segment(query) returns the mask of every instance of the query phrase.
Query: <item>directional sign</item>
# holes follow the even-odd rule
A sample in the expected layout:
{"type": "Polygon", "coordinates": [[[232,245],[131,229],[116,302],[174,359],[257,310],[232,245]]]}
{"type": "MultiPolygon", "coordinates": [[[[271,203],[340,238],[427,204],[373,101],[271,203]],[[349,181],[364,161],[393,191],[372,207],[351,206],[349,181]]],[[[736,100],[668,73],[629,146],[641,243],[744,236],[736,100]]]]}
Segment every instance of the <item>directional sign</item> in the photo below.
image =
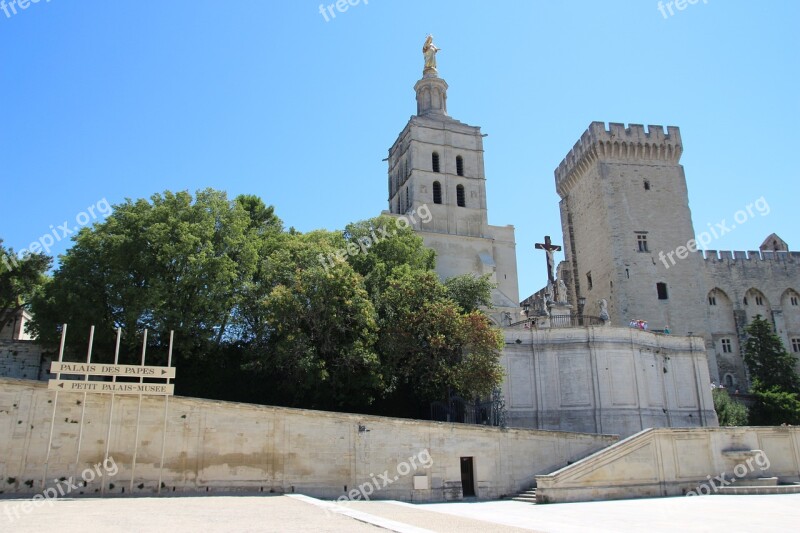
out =
{"type": "Polygon", "coordinates": [[[175,378],[175,367],[147,366],[127,365],[74,363],[56,362],[51,362],[50,373],[112,376],[141,377],[171,379],[175,378]]]}
{"type": "Polygon", "coordinates": [[[170,396],[174,394],[174,384],[105,382],[93,381],[58,380],[53,379],[48,382],[48,389],[63,392],[83,392],[87,393],[145,395],[170,396]]]}

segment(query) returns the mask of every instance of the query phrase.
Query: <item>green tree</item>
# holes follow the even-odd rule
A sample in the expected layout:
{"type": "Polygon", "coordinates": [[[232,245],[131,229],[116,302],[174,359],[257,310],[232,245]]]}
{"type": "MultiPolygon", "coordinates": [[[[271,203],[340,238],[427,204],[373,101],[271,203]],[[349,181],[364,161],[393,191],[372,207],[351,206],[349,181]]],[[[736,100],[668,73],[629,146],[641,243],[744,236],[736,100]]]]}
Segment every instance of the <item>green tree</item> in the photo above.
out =
{"type": "Polygon", "coordinates": [[[775,426],[783,424],[800,425],[800,401],[797,393],[790,393],[775,386],[768,389],[755,388],[752,392],[756,400],[750,411],[750,425],[775,426]]]}
{"type": "Polygon", "coordinates": [[[745,344],[744,360],[747,365],[754,387],[764,391],[775,387],[788,392],[800,392],[800,376],[796,373],[797,358],[787,352],[780,339],[774,332],[769,322],[758,314],[746,328],[748,337],[745,344]]]}
{"type": "MultiPolygon", "coordinates": [[[[240,196],[230,201],[222,191],[206,190],[194,194],[167,192],[117,205],[104,222],[80,230],[51,280],[33,300],[36,329],[45,341],[57,343],[59,324],[69,323],[68,346],[84,346],[90,325],[96,325],[95,352],[108,359],[113,350],[115,328],[122,327],[128,360],[137,360],[142,329],[150,330],[150,348],[164,349],[167,332],[175,330],[175,363],[180,369],[179,393],[223,399],[327,409],[380,411],[387,400],[421,405],[454,391],[466,397],[487,396],[503,377],[498,362],[503,337],[478,308],[488,303],[490,286],[486,278],[455,279],[446,287],[434,273],[435,255],[410,228],[399,226],[391,216],[349,224],[343,232],[284,230],[274,211],[255,196],[240,196]]],[[[158,351],[148,362],[160,362],[158,351]]]]}
{"type": "Polygon", "coordinates": [[[252,345],[263,349],[253,350],[253,368],[263,371],[270,370],[280,377],[273,390],[292,405],[326,409],[354,409],[371,403],[384,392],[379,358],[375,350],[377,327],[375,311],[363,284],[363,279],[345,262],[337,262],[327,268],[319,262],[316,256],[320,250],[332,250],[337,239],[326,232],[316,232],[306,235],[294,235],[286,241],[284,247],[270,256],[261,287],[263,295],[253,316],[261,322],[260,330],[254,333],[252,345]]]}
{"type": "Polygon", "coordinates": [[[403,390],[407,387],[420,404],[446,399],[449,393],[456,393],[468,399],[488,395],[502,380],[502,369],[498,363],[503,342],[502,333],[491,325],[488,317],[479,311],[464,314],[458,303],[448,297],[448,291],[433,271],[415,271],[408,267],[395,267],[379,302],[380,330],[379,349],[384,363],[390,370],[389,374],[396,380],[392,384],[403,390]]]}
{"type": "Polygon", "coordinates": [[[0,332],[8,325],[20,311],[29,309],[30,303],[34,297],[42,288],[46,281],[46,274],[52,263],[52,258],[44,254],[24,254],[22,258],[18,257],[12,248],[7,249],[2,245],[3,241],[0,238],[0,332]]]}
{"type": "Polygon", "coordinates": [[[491,292],[495,285],[489,279],[491,275],[487,274],[481,276],[477,276],[473,274],[464,274],[459,276],[451,277],[444,282],[448,292],[448,296],[457,303],[465,312],[470,313],[483,307],[492,309],[491,292]]]}
{"type": "Polygon", "coordinates": [[[59,324],[69,323],[68,342],[72,345],[87,336],[90,325],[97,325],[95,343],[101,351],[113,345],[114,328],[123,327],[126,347],[131,351],[138,345],[140,332],[148,328],[154,343],[164,345],[168,330],[176,331],[176,355],[185,358],[211,356],[238,317],[237,309],[249,279],[255,271],[266,240],[281,231],[281,223],[263,203],[247,196],[230,202],[222,191],[205,190],[198,192],[194,198],[187,192],[156,194],[149,201],[142,199],[117,205],[104,222],[82,229],[73,239],[75,245],[61,258],[61,264],[40,297],[33,301],[34,327],[44,341],[55,342],[59,324]]]}
{"type": "Polygon", "coordinates": [[[745,405],[736,401],[731,398],[726,389],[716,388],[712,392],[714,407],[718,417],[719,425],[724,427],[735,426],[745,426],[748,422],[748,410],[745,405]]]}
{"type": "Polygon", "coordinates": [[[755,425],[778,425],[782,423],[796,424],[800,422],[800,402],[797,397],[800,392],[800,377],[794,368],[798,360],[786,351],[780,339],[774,332],[770,323],[758,314],[746,329],[748,336],[745,346],[744,360],[748,367],[752,381],[751,393],[755,396],[756,402],[750,410],[750,424],[755,425]]]}

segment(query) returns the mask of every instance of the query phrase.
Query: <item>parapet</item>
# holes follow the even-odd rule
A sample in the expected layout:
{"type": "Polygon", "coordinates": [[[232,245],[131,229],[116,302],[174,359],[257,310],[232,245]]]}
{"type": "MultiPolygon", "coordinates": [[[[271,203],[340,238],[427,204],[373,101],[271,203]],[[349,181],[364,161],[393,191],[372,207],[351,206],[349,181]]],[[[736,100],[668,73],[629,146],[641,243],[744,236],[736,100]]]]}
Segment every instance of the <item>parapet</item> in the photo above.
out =
{"type": "Polygon", "coordinates": [[[596,159],[662,161],[677,164],[683,152],[679,127],[668,126],[666,132],[662,125],[649,125],[646,130],[643,125],[635,124],[609,123],[607,130],[605,122],[592,122],[555,171],[556,186],[561,197],[565,196],[571,185],[571,180],[581,176],[596,159]]]}
{"type": "Polygon", "coordinates": [[[764,261],[787,262],[796,261],[800,262],[800,252],[788,251],[728,251],[706,250],[702,252],[703,258],[708,262],[725,262],[748,261],[764,261]]]}

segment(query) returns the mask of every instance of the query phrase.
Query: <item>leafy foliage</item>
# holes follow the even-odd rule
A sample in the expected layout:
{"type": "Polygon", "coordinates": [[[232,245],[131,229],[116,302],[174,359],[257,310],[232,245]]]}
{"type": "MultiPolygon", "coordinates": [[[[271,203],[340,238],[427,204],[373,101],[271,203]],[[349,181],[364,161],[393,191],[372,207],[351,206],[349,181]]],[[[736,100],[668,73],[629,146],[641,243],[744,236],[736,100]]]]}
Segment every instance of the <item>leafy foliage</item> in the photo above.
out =
{"type": "Polygon", "coordinates": [[[800,377],[794,368],[798,360],[786,351],[780,339],[774,332],[768,321],[758,314],[747,328],[748,338],[745,345],[744,359],[752,377],[751,393],[756,397],[756,402],[750,411],[750,424],[755,425],[765,425],[796,424],[800,423],[800,402],[797,398],[800,394],[800,377]]]}
{"type": "Polygon", "coordinates": [[[27,310],[32,299],[40,291],[46,280],[46,274],[53,260],[44,254],[26,254],[20,259],[12,249],[6,249],[2,244],[2,239],[0,239],[0,332],[8,325],[21,310],[27,310]]]}
{"type": "Polygon", "coordinates": [[[748,367],[755,388],[766,390],[775,387],[790,392],[800,392],[800,378],[795,369],[798,360],[786,351],[779,337],[773,332],[772,327],[766,319],[757,315],[746,329],[748,336],[745,346],[744,360],[748,367]]]}
{"type": "Polygon", "coordinates": [[[748,410],[745,405],[730,398],[729,394],[726,389],[717,388],[712,391],[714,406],[719,421],[719,425],[723,427],[738,426],[745,426],[748,422],[748,410]]]}
{"type": "Polygon", "coordinates": [[[796,425],[800,425],[800,401],[797,393],[792,393],[782,390],[777,387],[772,387],[768,389],[756,389],[752,391],[756,398],[756,402],[750,410],[750,423],[753,425],[759,425],[774,426],[783,424],[796,425]]]}
{"type": "Polygon", "coordinates": [[[284,230],[274,211],[255,196],[240,196],[230,201],[222,191],[204,190],[193,196],[186,192],[156,194],[149,200],[125,201],[102,223],[79,231],[51,281],[34,301],[35,327],[43,341],[55,343],[60,323],[69,323],[70,344],[85,336],[90,325],[98,326],[94,344],[110,354],[117,326],[126,330],[125,347],[133,354],[142,328],[151,331],[152,345],[164,347],[168,330],[175,330],[177,363],[182,377],[176,382],[180,393],[215,398],[325,409],[392,411],[394,405],[412,405],[409,414],[419,414],[419,408],[452,392],[468,397],[487,396],[503,377],[498,361],[503,337],[478,308],[488,303],[491,285],[486,278],[463,277],[442,284],[433,270],[435,255],[412,230],[385,216],[350,224],[341,232],[284,230]]]}
{"type": "Polygon", "coordinates": [[[459,304],[464,311],[469,313],[477,310],[483,307],[488,308],[492,308],[491,295],[491,291],[495,286],[489,279],[489,275],[478,276],[471,274],[464,274],[447,279],[445,282],[449,297],[459,304]]]}

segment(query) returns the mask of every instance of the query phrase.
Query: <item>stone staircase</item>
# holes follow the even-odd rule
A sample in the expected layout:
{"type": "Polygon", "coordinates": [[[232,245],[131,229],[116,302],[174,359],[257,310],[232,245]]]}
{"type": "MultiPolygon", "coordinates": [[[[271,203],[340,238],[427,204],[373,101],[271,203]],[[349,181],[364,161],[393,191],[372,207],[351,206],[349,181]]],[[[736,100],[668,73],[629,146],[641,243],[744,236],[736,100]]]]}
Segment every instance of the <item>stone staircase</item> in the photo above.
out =
{"type": "Polygon", "coordinates": [[[512,498],[513,501],[517,501],[526,503],[535,504],[536,502],[536,487],[532,486],[531,488],[525,491],[521,492],[512,498]]]}

